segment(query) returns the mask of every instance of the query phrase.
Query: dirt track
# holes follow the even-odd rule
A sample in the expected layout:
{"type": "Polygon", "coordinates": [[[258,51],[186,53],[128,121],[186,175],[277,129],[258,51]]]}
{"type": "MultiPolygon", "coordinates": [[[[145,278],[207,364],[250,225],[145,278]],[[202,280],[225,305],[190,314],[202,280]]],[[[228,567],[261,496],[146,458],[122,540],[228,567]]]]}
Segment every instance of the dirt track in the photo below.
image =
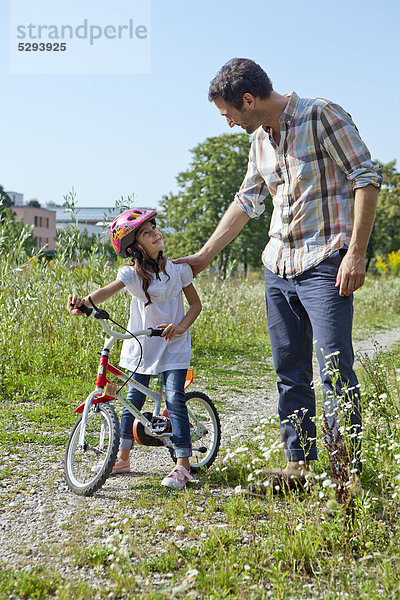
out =
{"type": "MultiPolygon", "coordinates": [[[[93,498],[83,498],[75,496],[68,490],[64,480],[62,468],[63,448],[30,444],[18,448],[17,454],[11,451],[2,458],[2,467],[12,467],[14,475],[0,481],[0,565],[17,569],[38,565],[53,565],[60,574],[66,577],[77,577],[77,569],[67,549],[71,543],[80,543],[80,535],[86,547],[95,541],[99,543],[98,530],[102,530],[101,539],[106,539],[125,518],[122,498],[131,498],[140,492],[140,485],[144,477],[160,478],[171,466],[169,455],[165,450],[140,449],[133,452],[131,464],[134,471],[128,475],[110,477],[100,491],[93,498]],[[97,537],[91,537],[96,529],[97,537]]],[[[228,410],[221,414],[223,433],[222,446],[231,445],[262,413],[270,415],[275,413],[277,401],[276,387],[265,375],[265,388],[258,388],[250,394],[237,394],[229,399],[228,410]],[[232,420],[234,427],[227,427],[232,420]]],[[[387,349],[400,340],[400,327],[392,330],[379,333],[355,344],[355,351],[372,355],[376,348],[387,349]]],[[[79,576],[96,585],[97,574],[92,570],[79,569],[79,576]]],[[[162,552],[164,542],[160,541],[154,550],[162,552]]],[[[227,489],[220,491],[227,496],[227,489]]]]}

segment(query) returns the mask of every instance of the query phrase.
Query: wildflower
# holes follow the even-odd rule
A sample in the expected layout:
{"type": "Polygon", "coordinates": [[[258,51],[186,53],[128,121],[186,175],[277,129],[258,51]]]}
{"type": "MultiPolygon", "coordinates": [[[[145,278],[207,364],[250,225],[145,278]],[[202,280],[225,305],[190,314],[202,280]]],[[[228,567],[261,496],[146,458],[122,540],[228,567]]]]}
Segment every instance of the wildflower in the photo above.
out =
{"type": "Polygon", "coordinates": [[[188,570],[186,574],[186,577],[191,578],[197,577],[199,575],[199,571],[195,568],[192,568],[188,570]]]}

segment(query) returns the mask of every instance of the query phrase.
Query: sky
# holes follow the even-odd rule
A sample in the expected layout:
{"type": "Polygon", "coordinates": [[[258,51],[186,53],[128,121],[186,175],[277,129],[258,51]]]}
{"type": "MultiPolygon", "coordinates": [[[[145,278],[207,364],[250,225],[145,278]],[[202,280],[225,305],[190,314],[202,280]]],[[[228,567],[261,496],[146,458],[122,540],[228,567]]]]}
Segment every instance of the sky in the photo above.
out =
{"type": "MultiPolygon", "coordinates": [[[[300,96],[328,98],[343,106],[351,115],[374,158],[386,162],[400,159],[400,105],[399,48],[400,3],[396,0],[337,0],[333,2],[288,0],[284,2],[255,0],[249,3],[237,0],[151,0],[151,25],[148,33],[151,55],[150,73],[106,74],[14,74],[10,68],[10,44],[14,43],[10,30],[10,3],[21,0],[0,0],[0,127],[2,142],[0,149],[0,184],[7,190],[23,193],[25,201],[35,198],[43,205],[48,202],[63,203],[64,196],[74,189],[79,206],[113,206],[117,199],[135,194],[136,205],[157,207],[163,195],[177,191],[176,175],[190,167],[190,150],[207,138],[229,132],[227,124],[207,98],[209,83],[224,63],[234,57],[248,57],[259,63],[269,75],[277,93],[296,91],[300,96]]],[[[118,7],[118,0],[95,0],[100,21],[103,8],[118,7]]],[[[51,1],[52,10],[63,3],[51,1]]],[[[94,0],[81,0],[83,18],[85,3],[94,0]]]]}

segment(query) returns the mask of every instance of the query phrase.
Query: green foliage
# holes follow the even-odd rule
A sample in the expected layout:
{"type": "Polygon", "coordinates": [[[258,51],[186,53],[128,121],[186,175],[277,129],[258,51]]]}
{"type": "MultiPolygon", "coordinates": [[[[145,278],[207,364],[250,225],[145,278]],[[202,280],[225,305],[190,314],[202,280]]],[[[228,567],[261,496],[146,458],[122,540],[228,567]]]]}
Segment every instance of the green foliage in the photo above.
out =
{"type": "Polygon", "coordinates": [[[44,600],[56,598],[60,600],[101,600],[104,597],[102,592],[97,592],[85,582],[74,582],[64,579],[53,570],[42,567],[38,567],[16,571],[15,568],[9,569],[0,569],[0,600],[44,600]]]}
{"type": "Polygon", "coordinates": [[[385,278],[368,276],[362,288],[355,293],[354,302],[354,333],[356,338],[365,338],[368,333],[378,328],[387,327],[393,327],[399,324],[400,306],[400,278],[396,277],[390,278],[385,278]]]}
{"type": "Polygon", "coordinates": [[[3,208],[8,208],[12,206],[12,201],[8,195],[5,191],[3,186],[0,185],[0,212],[2,212],[3,208]]]}
{"type": "Polygon", "coordinates": [[[398,225],[400,221],[400,173],[395,169],[396,161],[393,161],[386,164],[381,164],[381,172],[383,176],[383,184],[378,199],[377,212],[375,222],[368,247],[367,256],[370,260],[375,254],[386,255],[393,251],[400,250],[400,229],[398,225]]]}
{"type": "Polygon", "coordinates": [[[33,228],[27,225],[22,221],[16,219],[12,208],[13,204],[11,199],[4,190],[3,186],[0,186],[0,252],[3,254],[9,254],[13,256],[13,260],[17,262],[23,262],[28,256],[32,256],[36,247],[37,241],[33,234],[33,228]]]}
{"type": "MultiPolygon", "coordinates": [[[[169,254],[175,257],[193,253],[199,250],[213,232],[221,217],[232,201],[242,182],[246,172],[250,144],[248,135],[244,134],[226,134],[216,137],[208,138],[192,150],[192,161],[190,169],[177,175],[179,193],[166,195],[161,202],[162,210],[160,217],[160,227],[171,231],[167,237],[169,254]]],[[[236,261],[245,267],[245,271],[250,266],[259,268],[261,253],[267,241],[270,216],[272,212],[272,203],[267,203],[267,209],[260,219],[252,219],[236,239],[223,250],[215,260],[224,275],[230,261],[236,261]]]]}
{"type": "MultiPolygon", "coordinates": [[[[281,464],[282,458],[277,419],[256,418],[249,434],[239,427],[230,401],[236,387],[244,402],[260,384],[260,378],[267,368],[263,363],[269,352],[265,315],[263,281],[258,277],[231,277],[224,281],[202,274],[195,281],[203,302],[203,312],[192,328],[195,377],[207,382],[208,391],[217,401],[225,426],[225,447],[214,466],[180,495],[161,488],[157,475],[135,477],[126,496],[109,503],[110,491],[79,504],[64,526],[72,531],[67,543],[58,542],[55,552],[61,564],[77,565],[65,577],[50,569],[1,569],[0,599],[47,598],[94,600],[107,597],[180,598],[311,598],[398,598],[400,593],[399,552],[398,548],[400,492],[399,353],[366,364],[363,385],[365,433],[363,442],[365,463],[362,478],[365,490],[356,501],[353,524],[336,502],[328,480],[329,461],[320,436],[318,442],[321,452],[316,483],[310,496],[289,495],[279,499],[256,500],[243,496],[234,486],[246,486],[249,480],[262,477],[262,468],[281,464]],[[105,521],[93,542],[89,527],[98,510],[105,521]],[[115,540],[108,539],[104,529],[116,528],[115,540]],[[92,587],[82,581],[81,573],[94,582],[92,587]],[[120,506],[125,509],[124,520],[120,520],[120,506]],[[177,533],[177,525],[184,525],[184,532],[177,533]]],[[[70,316],[65,307],[69,291],[85,294],[115,278],[116,266],[110,265],[102,255],[77,253],[71,262],[62,251],[50,263],[34,258],[23,265],[14,254],[0,257],[0,341],[2,352],[0,367],[1,400],[0,447],[23,453],[47,452],[50,444],[61,459],[68,431],[76,416],[72,410],[92,389],[103,333],[93,320],[70,316]]],[[[357,330],[364,338],[371,327],[396,324],[400,310],[400,278],[370,278],[355,295],[357,330]]],[[[25,482],[11,460],[0,469],[2,501],[25,482]]],[[[106,304],[112,315],[121,323],[127,322],[129,299],[119,293],[106,304]]],[[[38,468],[37,480],[46,485],[49,481],[49,473],[38,468]]],[[[117,363],[117,349],[111,359],[117,363]]],[[[260,414],[266,409],[260,401],[260,414]]]]}
{"type": "Polygon", "coordinates": [[[28,206],[30,207],[41,208],[41,205],[38,200],[34,199],[33,199],[29,201],[27,205],[28,206]]]}
{"type": "Polygon", "coordinates": [[[195,283],[202,300],[202,312],[194,327],[193,334],[193,343],[196,350],[206,352],[225,353],[230,351],[242,356],[253,355],[255,347],[260,348],[265,347],[267,343],[267,331],[264,295],[264,284],[261,277],[251,279],[238,276],[217,283],[216,277],[205,273],[196,278],[195,283]]]}
{"type": "MultiPolygon", "coordinates": [[[[107,260],[113,263],[116,263],[116,256],[108,237],[108,219],[109,215],[105,212],[104,216],[106,235],[101,236],[96,234],[89,235],[86,229],[81,233],[78,228],[78,210],[76,196],[74,189],[64,197],[64,203],[65,211],[71,213],[72,223],[57,231],[57,254],[63,262],[74,260],[78,263],[87,262],[91,263],[91,257],[96,257],[101,260],[107,260]]],[[[121,201],[115,205],[120,206],[121,201]]]]}
{"type": "Polygon", "coordinates": [[[376,260],[375,267],[380,275],[391,275],[397,277],[400,273],[400,248],[399,250],[390,252],[386,257],[386,260],[379,255],[376,256],[376,260]]]}
{"type": "Polygon", "coordinates": [[[32,599],[43,600],[54,597],[57,588],[60,581],[59,577],[47,573],[44,569],[39,568],[37,569],[29,569],[22,571],[15,576],[13,570],[0,570],[2,585],[0,591],[0,599],[5,598],[32,599]]]}
{"type": "Polygon", "coordinates": [[[11,208],[6,207],[1,210],[0,227],[0,252],[4,255],[12,255],[13,261],[22,262],[28,257],[32,255],[36,247],[36,239],[33,234],[33,230],[31,226],[27,225],[22,221],[16,219],[11,208]]]}

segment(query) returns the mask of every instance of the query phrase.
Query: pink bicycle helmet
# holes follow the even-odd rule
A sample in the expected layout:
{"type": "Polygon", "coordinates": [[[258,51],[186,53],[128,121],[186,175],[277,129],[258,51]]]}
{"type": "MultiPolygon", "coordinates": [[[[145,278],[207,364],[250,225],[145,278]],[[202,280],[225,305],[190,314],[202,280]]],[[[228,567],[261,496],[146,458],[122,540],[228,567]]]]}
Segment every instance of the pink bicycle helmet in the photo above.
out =
{"type": "Polygon", "coordinates": [[[130,256],[126,252],[126,248],[132,244],[135,240],[135,236],[140,226],[147,221],[155,218],[157,212],[153,210],[139,209],[129,209],[121,213],[113,222],[110,228],[110,235],[111,243],[116,253],[124,257],[130,256]]]}

